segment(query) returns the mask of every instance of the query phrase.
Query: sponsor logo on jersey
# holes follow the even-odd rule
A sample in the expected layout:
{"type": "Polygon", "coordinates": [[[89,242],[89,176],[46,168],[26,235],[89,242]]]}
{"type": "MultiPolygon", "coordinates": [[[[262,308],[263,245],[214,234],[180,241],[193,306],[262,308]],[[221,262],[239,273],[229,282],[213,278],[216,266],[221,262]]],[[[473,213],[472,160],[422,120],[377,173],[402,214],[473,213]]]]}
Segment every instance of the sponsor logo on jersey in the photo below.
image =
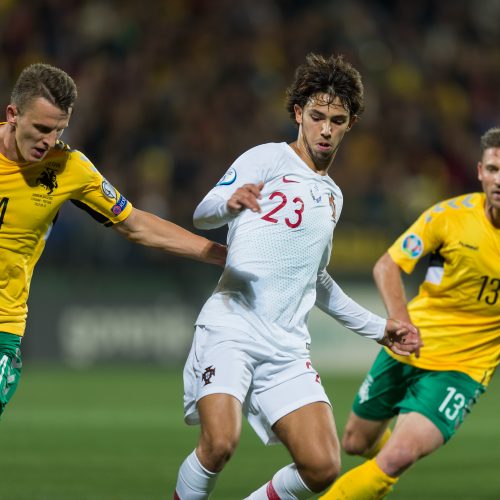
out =
{"type": "Polygon", "coordinates": [[[417,258],[421,256],[423,251],[423,243],[421,239],[418,235],[412,233],[407,235],[404,239],[402,243],[402,249],[405,254],[412,258],[417,258]]]}
{"type": "Polygon", "coordinates": [[[36,180],[36,184],[44,187],[49,195],[58,187],[56,172],[56,169],[47,167],[36,180]]]}
{"type": "Polygon", "coordinates": [[[315,184],[311,187],[310,192],[312,199],[317,203],[319,203],[320,202],[322,198],[319,188],[317,184],[315,184]]]}
{"type": "Polygon", "coordinates": [[[103,192],[105,196],[111,199],[115,199],[116,201],[117,195],[116,191],[114,188],[106,179],[103,179],[101,186],[103,192]]]}
{"type": "Polygon", "coordinates": [[[282,181],[285,183],[298,183],[300,182],[289,178],[286,178],[288,177],[284,175],[282,178],[282,181]]]}
{"type": "Polygon", "coordinates": [[[233,184],[237,178],[237,174],[235,169],[231,167],[224,175],[219,181],[216,185],[216,186],[229,185],[233,184]]]}
{"type": "Polygon", "coordinates": [[[215,367],[211,366],[207,367],[201,377],[203,381],[205,386],[211,383],[211,379],[215,376],[215,367]]]}
{"type": "Polygon", "coordinates": [[[117,202],[111,209],[114,215],[119,215],[127,205],[128,201],[121,194],[117,202]]]}

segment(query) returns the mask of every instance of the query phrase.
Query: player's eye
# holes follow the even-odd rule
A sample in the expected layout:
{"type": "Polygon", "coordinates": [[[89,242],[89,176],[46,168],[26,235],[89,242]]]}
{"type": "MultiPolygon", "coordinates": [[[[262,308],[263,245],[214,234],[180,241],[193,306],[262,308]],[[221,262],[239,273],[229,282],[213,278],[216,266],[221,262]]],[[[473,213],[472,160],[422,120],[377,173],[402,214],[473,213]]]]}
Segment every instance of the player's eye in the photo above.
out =
{"type": "Polygon", "coordinates": [[[343,125],[347,121],[345,117],[338,117],[333,119],[333,123],[337,125],[343,125]]]}
{"type": "Polygon", "coordinates": [[[49,127],[42,125],[37,125],[33,126],[41,133],[46,134],[48,134],[52,132],[52,129],[49,127]]]}

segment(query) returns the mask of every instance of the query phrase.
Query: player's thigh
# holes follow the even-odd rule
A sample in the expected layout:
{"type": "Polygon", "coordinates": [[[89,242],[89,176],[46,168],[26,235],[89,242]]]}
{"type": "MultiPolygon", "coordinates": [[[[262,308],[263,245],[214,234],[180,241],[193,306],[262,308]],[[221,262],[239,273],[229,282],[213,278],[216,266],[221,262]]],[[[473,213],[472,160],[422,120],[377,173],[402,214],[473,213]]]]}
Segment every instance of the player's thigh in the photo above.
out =
{"type": "Polygon", "coordinates": [[[405,395],[408,385],[413,373],[413,367],[400,362],[396,360],[389,355],[382,349],[375,360],[369,372],[362,383],[355,397],[352,408],[353,413],[362,419],[374,421],[386,421],[397,415],[396,405],[405,395]]]}
{"type": "Polygon", "coordinates": [[[242,406],[239,400],[228,394],[217,393],[208,395],[198,401],[198,410],[200,418],[201,432],[201,440],[212,443],[219,441],[229,442],[235,444],[238,442],[241,431],[242,411],[242,406]]]}
{"type": "Polygon", "coordinates": [[[409,387],[405,396],[397,405],[400,415],[415,412],[427,418],[440,432],[445,442],[451,438],[462,424],[481,394],[485,392],[485,387],[464,373],[453,371],[439,371],[419,370],[418,376],[409,387]]]}
{"type": "Polygon", "coordinates": [[[195,424],[199,422],[199,404],[202,399],[213,394],[224,394],[234,397],[242,405],[246,398],[251,383],[256,360],[245,342],[241,342],[228,338],[223,331],[202,327],[197,327],[191,350],[184,369],[184,399],[185,419],[190,424],[195,424]]]}
{"type": "Polygon", "coordinates": [[[436,425],[429,419],[420,413],[414,412],[400,414],[397,419],[391,437],[386,444],[386,451],[390,453],[394,449],[401,449],[404,442],[404,448],[409,448],[416,457],[414,458],[419,458],[429,454],[439,448],[444,442],[443,435],[436,425]]]}
{"type": "Polygon", "coordinates": [[[304,466],[310,467],[316,465],[321,468],[326,464],[334,464],[338,467],[340,463],[340,456],[339,443],[333,414],[330,405],[324,402],[314,402],[301,407],[286,415],[275,423],[273,430],[290,452],[295,462],[299,467],[304,466]]]}
{"type": "Polygon", "coordinates": [[[277,359],[266,359],[256,367],[250,392],[244,407],[244,411],[250,424],[265,444],[270,444],[281,441],[274,431],[275,424],[285,416],[311,403],[322,402],[331,410],[330,402],[322,385],[319,375],[313,367],[309,359],[285,359],[281,357],[277,359]]]}

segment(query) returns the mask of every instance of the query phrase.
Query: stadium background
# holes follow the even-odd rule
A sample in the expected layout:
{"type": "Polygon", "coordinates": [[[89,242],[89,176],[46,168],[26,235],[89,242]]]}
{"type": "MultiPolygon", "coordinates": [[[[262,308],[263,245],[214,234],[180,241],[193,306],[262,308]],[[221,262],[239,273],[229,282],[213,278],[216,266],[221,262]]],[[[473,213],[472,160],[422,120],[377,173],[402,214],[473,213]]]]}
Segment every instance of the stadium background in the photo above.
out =
{"type": "MultiPolygon", "coordinates": [[[[240,152],[261,142],[294,140],[295,130],[284,108],[284,91],[307,52],[342,53],[361,71],[365,86],[367,110],[344,142],[331,174],[344,192],[345,200],[341,223],[336,231],[331,272],[346,291],[363,304],[383,314],[383,309],[371,279],[371,267],[394,238],[424,209],[440,199],[480,189],[475,172],[480,134],[499,123],[500,83],[500,3],[495,0],[470,1],[338,0],[151,0],[147,2],[100,0],[0,0],[0,95],[5,107],[14,81],[25,64],[42,61],[62,67],[74,77],[80,91],[72,122],[62,139],[89,156],[96,166],[133,204],[194,230],[191,219],[194,207],[240,152]]],[[[144,379],[149,399],[164,398],[162,376],[172,405],[181,405],[180,370],[191,339],[193,319],[216,282],[219,270],[133,246],[70,205],[64,206],[33,279],[27,335],[23,344],[26,376],[3,422],[16,449],[16,407],[22,423],[25,407],[28,437],[36,414],[44,408],[29,406],[29,397],[39,393],[35,381],[72,380],[71,392],[93,378],[107,373],[101,384],[105,387],[120,374],[123,384],[138,371],[144,379]]],[[[339,424],[345,419],[354,389],[377,347],[345,331],[321,313],[312,314],[313,360],[325,377],[346,382],[345,404],[335,404],[339,424]]],[[[482,484],[492,486],[477,497],[473,479],[465,475],[459,498],[500,498],[499,474],[488,474],[500,456],[490,450],[482,484]]],[[[493,428],[487,439],[499,442],[499,419],[483,412],[493,428]]],[[[57,498],[58,488],[34,495],[19,493],[19,499],[57,498]]],[[[484,399],[485,407],[499,400],[498,382],[484,399]]],[[[143,497],[117,493],[103,498],[159,498],[145,493],[143,497]]],[[[31,471],[21,446],[17,465],[31,471]]],[[[98,498],[97,494],[68,490],[76,498],[98,498]]],[[[169,471],[157,465],[169,482],[182,453],[169,471]]],[[[206,233],[210,237],[224,242],[225,231],[206,233]]],[[[471,418],[472,434],[485,422],[471,418]]],[[[415,277],[407,281],[409,296],[415,291],[415,277]]],[[[182,446],[188,451],[195,438],[192,434],[182,446]]],[[[168,449],[167,429],[159,438],[168,449]]],[[[75,402],[66,395],[61,406],[75,402]]],[[[255,447],[259,459],[267,450],[255,447]]],[[[443,488],[440,498],[451,490],[443,488]]]]}

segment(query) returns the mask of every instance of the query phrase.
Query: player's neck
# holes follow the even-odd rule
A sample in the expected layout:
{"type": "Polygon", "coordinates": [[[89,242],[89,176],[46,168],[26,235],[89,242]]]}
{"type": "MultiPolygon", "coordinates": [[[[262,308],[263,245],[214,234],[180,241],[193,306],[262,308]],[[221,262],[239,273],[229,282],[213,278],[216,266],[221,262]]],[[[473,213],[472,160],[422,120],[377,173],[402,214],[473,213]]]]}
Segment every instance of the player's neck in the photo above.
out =
{"type": "Polygon", "coordinates": [[[0,125],[0,153],[7,159],[15,162],[20,161],[19,156],[17,150],[15,139],[15,133],[12,128],[8,123],[4,123],[0,125]]]}
{"type": "Polygon", "coordinates": [[[309,168],[320,175],[327,175],[330,167],[333,162],[334,154],[329,162],[324,165],[319,165],[313,160],[312,156],[309,152],[303,141],[298,140],[288,145],[294,150],[294,151],[309,168]]]}
{"type": "Polygon", "coordinates": [[[493,206],[486,201],[485,206],[485,211],[486,217],[490,222],[496,229],[500,229],[500,209],[493,206]]]}

